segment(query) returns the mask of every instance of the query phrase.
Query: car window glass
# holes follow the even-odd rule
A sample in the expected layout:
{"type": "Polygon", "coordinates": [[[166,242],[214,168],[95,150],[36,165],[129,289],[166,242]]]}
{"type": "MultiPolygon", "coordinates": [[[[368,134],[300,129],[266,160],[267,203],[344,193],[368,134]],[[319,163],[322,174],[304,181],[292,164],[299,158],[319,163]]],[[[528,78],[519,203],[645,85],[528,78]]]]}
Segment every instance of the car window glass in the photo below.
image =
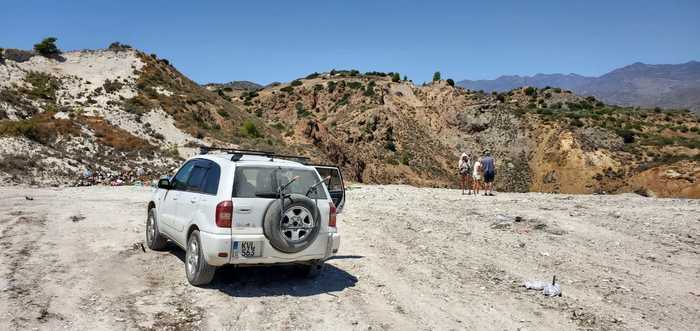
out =
{"type": "Polygon", "coordinates": [[[208,169],[204,167],[199,166],[195,166],[192,170],[189,177],[187,184],[187,191],[197,192],[201,191],[202,182],[206,174],[208,169]]]}
{"type": "Polygon", "coordinates": [[[338,171],[336,169],[328,168],[323,168],[319,167],[317,170],[322,178],[330,176],[330,183],[327,182],[329,191],[334,192],[339,191],[343,191],[342,181],[338,171]]]}
{"type": "Polygon", "coordinates": [[[173,179],[172,185],[174,190],[185,190],[187,185],[187,181],[189,177],[191,171],[195,164],[195,161],[190,161],[181,167],[181,168],[173,179]]]}
{"type": "Polygon", "coordinates": [[[209,194],[217,194],[220,176],[220,166],[212,162],[206,175],[204,182],[203,188],[203,192],[209,194]]]}
{"type": "MultiPolygon", "coordinates": [[[[277,192],[277,188],[287,183],[296,176],[300,177],[285,189],[285,193],[292,193],[305,195],[311,186],[320,181],[316,171],[308,169],[291,168],[283,167],[238,167],[236,170],[234,184],[234,197],[244,197],[251,198],[258,197],[262,194],[273,194],[277,192]]],[[[318,189],[308,195],[311,198],[326,199],[326,194],[320,185],[318,189]]]]}

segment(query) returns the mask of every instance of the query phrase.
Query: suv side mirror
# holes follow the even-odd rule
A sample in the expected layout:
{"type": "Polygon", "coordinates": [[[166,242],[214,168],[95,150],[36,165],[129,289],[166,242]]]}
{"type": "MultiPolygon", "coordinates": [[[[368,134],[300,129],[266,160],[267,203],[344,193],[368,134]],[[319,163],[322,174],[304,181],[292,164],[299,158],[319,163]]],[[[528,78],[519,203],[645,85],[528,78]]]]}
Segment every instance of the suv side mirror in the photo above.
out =
{"type": "Polygon", "coordinates": [[[171,189],[171,184],[169,179],[167,178],[163,178],[158,181],[158,188],[169,190],[171,189]]]}

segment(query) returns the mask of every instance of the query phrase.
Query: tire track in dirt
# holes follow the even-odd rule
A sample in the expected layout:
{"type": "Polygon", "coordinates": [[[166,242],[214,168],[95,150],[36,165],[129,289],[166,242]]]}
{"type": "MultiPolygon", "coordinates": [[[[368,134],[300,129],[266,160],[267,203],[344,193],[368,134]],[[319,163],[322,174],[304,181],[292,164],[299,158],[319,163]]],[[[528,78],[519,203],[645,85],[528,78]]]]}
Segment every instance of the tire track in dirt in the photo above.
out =
{"type": "Polygon", "coordinates": [[[48,271],[52,270],[52,265],[56,260],[48,254],[44,254],[40,257],[35,257],[35,253],[40,251],[39,243],[46,232],[47,219],[45,215],[39,215],[15,211],[9,214],[15,218],[2,223],[3,229],[0,233],[0,245],[2,249],[3,264],[8,266],[4,276],[6,284],[3,290],[3,295],[7,301],[12,303],[6,312],[10,317],[11,326],[15,329],[24,329],[37,325],[45,325],[53,320],[63,321],[64,317],[49,310],[52,297],[43,292],[40,285],[48,271]],[[37,268],[36,263],[42,263],[41,267],[37,268]]]}

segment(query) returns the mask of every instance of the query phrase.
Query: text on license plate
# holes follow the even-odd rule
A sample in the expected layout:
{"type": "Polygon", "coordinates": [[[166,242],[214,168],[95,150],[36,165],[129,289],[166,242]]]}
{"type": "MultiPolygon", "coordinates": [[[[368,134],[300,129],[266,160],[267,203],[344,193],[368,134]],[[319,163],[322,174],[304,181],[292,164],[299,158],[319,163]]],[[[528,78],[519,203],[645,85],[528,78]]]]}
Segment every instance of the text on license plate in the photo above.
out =
{"type": "Polygon", "coordinates": [[[262,247],[261,242],[247,241],[244,241],[240,242],[240,256],[243,257],[257,257],[261,256],[261,251],[262,247]]]}

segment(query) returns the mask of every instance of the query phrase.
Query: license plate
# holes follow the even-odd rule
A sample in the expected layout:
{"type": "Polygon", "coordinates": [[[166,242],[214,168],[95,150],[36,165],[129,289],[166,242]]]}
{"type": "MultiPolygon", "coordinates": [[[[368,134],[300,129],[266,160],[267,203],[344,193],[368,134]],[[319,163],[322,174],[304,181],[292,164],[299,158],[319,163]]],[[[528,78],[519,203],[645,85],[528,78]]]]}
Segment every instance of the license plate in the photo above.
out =
{"type": "Polygon", "coordinates": [[[245,258],[252,257],[259,257],[261,256],[262,244],[261,242],[245,241],[241,241],[243,242],[240,242],[240,248],[239,252],[240,256],[245,258]]]}

